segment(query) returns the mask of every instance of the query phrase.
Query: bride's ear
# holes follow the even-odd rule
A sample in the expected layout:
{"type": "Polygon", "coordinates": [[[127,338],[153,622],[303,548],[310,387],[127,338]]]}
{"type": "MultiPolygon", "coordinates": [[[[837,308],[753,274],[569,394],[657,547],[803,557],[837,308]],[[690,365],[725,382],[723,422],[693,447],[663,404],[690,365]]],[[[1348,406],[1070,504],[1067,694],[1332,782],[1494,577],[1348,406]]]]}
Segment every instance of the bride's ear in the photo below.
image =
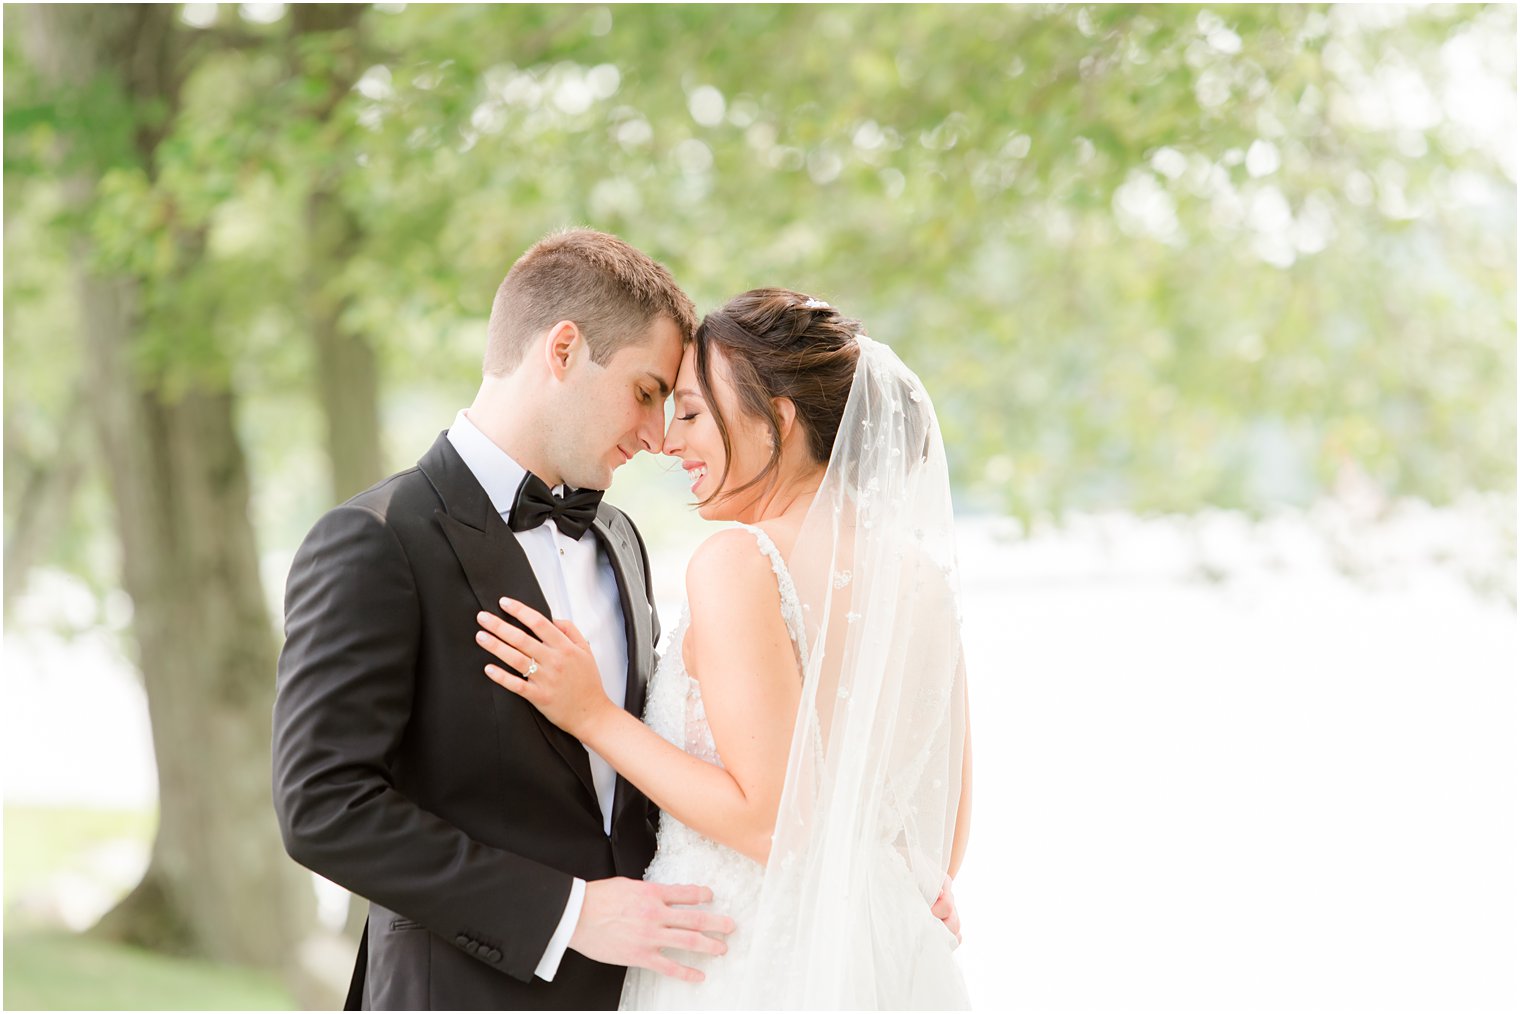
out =
{"type": "Polygon", "coordinates": [[[796,406],[790,398],[779,397],[770,399],[780,424],[781,439],[783,443],[789,438],[796,421],[796,406]]]}

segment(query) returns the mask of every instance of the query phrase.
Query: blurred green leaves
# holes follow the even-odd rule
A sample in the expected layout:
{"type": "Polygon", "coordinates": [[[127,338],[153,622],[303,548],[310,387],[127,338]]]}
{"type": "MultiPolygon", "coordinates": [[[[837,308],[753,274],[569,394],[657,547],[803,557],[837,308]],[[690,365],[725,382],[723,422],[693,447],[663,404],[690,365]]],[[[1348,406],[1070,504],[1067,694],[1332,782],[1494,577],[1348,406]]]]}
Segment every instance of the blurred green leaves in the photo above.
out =
{"type": "Polygon", "coordinates": [[[615,231],[668,263],[704,309],[749,286],[784,284],[829,297],[901,350],[935,394],[960,490],[972,504],[1031,517],[1113,505],[1143,511],[1307,503],[1351,473],[1383,491],[1445,501],[1469,489],[1514,489],[1515,439],[1514,20],[1513,7],[1333,8],[1314,6],[444,6],[368,7],[332,32],[295,33],[292,18],[252,24],[224,5],[211,24],[179,26],[200,39],[181,110],[115,109],[109,97],[41,94],[6,39],[7,431],[61,424],[43,403],[68,385],[31,378],[30,371],[68,370],[69,356],[34,356],[27,347],[74,340],[50,272],[16,264],[76,226],[18,209],[46,203],[60,171],[48,140],[60,133],[118,146],[145,122],[170,131],[152,182],[128,167],[106,177],[87,228],[105,257],[168,281],[142,353],[226,378],[252,400],[289,398],[311,368],[300,343],[304,202],[316,182],[333,183],[360,236],[327,286],[384,356],[387,399],[419,384],[471,390],[491,295],[513,258],[547,230],[576,222],[615,231]]]}

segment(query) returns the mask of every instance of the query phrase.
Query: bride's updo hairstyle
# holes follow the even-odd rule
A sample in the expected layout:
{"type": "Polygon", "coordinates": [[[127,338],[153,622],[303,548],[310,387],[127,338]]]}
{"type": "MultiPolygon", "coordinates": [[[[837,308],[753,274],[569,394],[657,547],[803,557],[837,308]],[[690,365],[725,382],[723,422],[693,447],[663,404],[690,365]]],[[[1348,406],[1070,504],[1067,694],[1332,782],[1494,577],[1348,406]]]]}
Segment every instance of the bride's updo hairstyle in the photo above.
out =
{"type": "Polygon", "coordinates": [[[705,506],[720,496],[731,497],[764,483],[760,496],[778,481],[781,461],[781,420],[770,399],[787,397],[796,407],[796,423],[802,427],[811,457],[820,465],[828,462],[852,385],[860,346],[855,337],[863,332],[860,322],[845,317],[826,303],[789,289],[767,288],[747,291],[708,314],[697,328],[695,340],[695,368],[700,389],[712,413],[725,449],[725,466],[716,488],[721,491],[734,455],[729,426],[718,409],[711,382],[714,352],[722,354],[742,412],[766,423],[773,439],[770,459],[757,475],[736,489],[712,495],[697,506],[705,506]]]}

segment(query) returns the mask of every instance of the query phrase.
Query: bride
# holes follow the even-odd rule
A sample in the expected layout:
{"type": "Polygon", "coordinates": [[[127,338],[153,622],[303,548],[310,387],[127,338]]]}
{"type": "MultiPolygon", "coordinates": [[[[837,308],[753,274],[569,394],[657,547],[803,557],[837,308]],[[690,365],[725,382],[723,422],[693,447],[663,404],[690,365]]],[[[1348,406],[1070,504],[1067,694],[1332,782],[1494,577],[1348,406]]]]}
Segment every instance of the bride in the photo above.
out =
{"type": "Polygon", "coordinates": [[[937,917],[964,853],[969,826],[970,760],[948,475],[936,415],[920,381],[892,351],[826,303],[789,290],[761,289],[742,294],[705,318],[681,364],[664,452],[681,458],[703,518],[740,522],[703,542],[686,569],[688,602],[649,686],[644,723],[612,703],[604,693],[589,646],[569,621],[552,621],[514,600],[502,604],[520,626],[485,618],[481,641],[502,663],[486,673],[596,751],[663,810],[649,881],[705,884],[736,927],[722,956],[680,953],[693,970],[678,978],[631,968],[621,997],[623,1009],[722,1008],[964,1008],[970,1005],[953,953],[957,938],[937,917]]]}

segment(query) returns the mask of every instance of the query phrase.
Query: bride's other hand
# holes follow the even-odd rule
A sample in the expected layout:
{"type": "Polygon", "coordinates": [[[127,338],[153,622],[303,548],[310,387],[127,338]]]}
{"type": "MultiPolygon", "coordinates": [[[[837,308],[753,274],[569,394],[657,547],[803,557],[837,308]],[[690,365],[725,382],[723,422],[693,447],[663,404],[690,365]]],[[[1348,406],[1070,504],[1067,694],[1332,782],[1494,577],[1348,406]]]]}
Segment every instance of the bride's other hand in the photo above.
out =
{"type": "Polygon", "coordinates": [[[944,880],[941,892],[931,908],[932,914],[941,920],[946,927],[954,934],[958,944],[962,941],[961,928],[961,923],[954,901],[951,878],[947,875],[944,880]]]}
{"type": "Polygon", "coordinates": [[[514,672],[492,663],[484,668],[487,676],[502,687],[530,702],[557,726],[583,740],[594,723],[609,710],[617,710],[606,694],[590,645],[569,620],[552,621],[534,609],[513,599],[501,598],[501,608],[527,628],[527,632],[486,611],[477,614],[477,642],[514,672]]]}

